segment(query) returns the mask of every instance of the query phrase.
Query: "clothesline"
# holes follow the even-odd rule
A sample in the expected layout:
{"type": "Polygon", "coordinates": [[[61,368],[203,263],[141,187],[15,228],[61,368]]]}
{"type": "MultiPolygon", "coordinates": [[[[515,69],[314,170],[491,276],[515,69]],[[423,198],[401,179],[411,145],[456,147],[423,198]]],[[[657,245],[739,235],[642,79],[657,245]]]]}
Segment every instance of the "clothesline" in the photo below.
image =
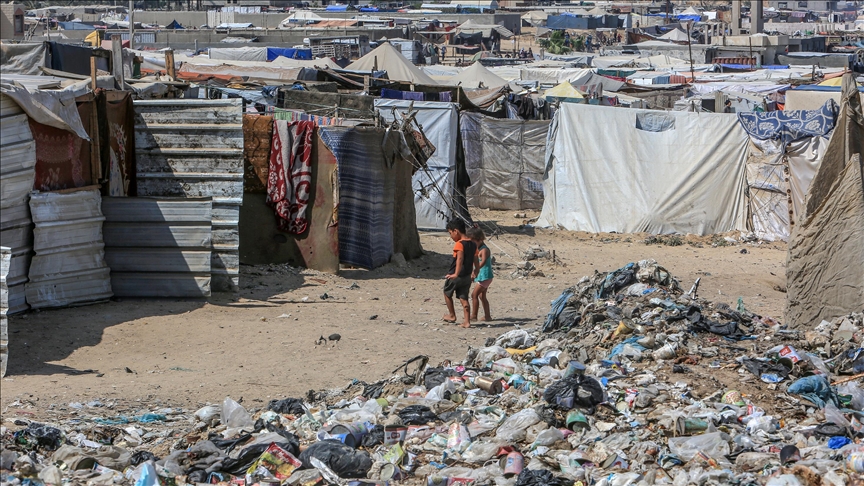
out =
{"type": "Polygon", "coordinates": [[[314,115],[298,110],[285,109],[269,106],[265,109],[265,113],[273,116],[275,120],[283,120],[291,122],[298,121],[311,121],[320,126],[342,126],[344,119],[342,118],[314,115]]]}

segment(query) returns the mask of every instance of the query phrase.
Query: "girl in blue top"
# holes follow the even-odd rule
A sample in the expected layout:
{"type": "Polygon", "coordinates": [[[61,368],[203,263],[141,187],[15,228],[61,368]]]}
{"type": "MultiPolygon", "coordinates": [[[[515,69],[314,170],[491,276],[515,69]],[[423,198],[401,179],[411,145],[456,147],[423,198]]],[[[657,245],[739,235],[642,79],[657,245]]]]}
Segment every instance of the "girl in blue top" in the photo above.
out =
{"type": "Polygon", "coordinates": [[[482,321],[491,321],[490,310],[490,306],[487,297],[487,291],[493,280],[493,275],[491,253],[490,249],[485,244],[485,236],[483,232],[478,226],[468,231],[468,236],[477,244],[477,256],[479,260],[478,268],[473,275],[477,284],[472,291],[472,305],[471,309],[473,312],[470,319],[476,321],[479,308],[478,303],[482,303],[484,314],[482,321]]]}

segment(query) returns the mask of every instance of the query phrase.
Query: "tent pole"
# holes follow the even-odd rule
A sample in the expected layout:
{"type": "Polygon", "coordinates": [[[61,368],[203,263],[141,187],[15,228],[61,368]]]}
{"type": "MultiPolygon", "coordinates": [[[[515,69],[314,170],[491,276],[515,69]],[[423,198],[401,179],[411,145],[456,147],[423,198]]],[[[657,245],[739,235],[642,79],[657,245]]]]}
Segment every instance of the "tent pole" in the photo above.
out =
{"type": "Polygon", "coordinates": [[[133,50],[134,21],[134,0],[129,0],[129,48],[133,50]]]}

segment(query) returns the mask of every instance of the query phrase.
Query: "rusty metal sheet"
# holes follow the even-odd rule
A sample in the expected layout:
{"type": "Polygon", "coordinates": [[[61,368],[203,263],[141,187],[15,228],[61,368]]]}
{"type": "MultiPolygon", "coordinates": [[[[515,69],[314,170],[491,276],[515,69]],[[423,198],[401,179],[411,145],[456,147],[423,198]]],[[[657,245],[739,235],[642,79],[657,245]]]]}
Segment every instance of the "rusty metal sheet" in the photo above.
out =
{"type": "Polygon", "coordinates": [[[190,198],[211,197],[212,201],[211,266],[213,291],[239,291],[239,208],[243,200],[243,161],[242,100],[210,100],[178,99],[174,100],[135,100],[136,120],[136,143],[138,190],[138,196],[190,198]]]}

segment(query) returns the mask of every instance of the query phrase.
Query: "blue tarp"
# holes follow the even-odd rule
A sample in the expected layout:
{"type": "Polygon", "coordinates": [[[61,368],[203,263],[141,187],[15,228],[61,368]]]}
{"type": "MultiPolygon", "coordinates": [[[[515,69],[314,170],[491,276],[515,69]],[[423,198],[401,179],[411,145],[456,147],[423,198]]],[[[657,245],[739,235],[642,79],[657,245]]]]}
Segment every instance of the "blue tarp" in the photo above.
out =
{"type": "Polygon", "coordinates": [[[688,20],[696,22],[701,21],[701,15],[678,15],[674,17],[679,21],[681,21],[688,20]]]}
{"type": "Polygon", "coordinates": [[[165,27],[167,29],[176,29],[174,30],[184,29],[184,27],[174,19],[170,24],[165,27]]]}
{"type": "Polygon", "coordinates": [[[834,128],[837,114],[839,110],[835,100],[829,100],[820,110],[802,110],[759,112],[746,112],[738,113],[738,118],[742,127],[750,136],[762,140],[768,139],[779,140],[786,144],[805,137],[820,136],[825,136],[834,128]]]}
{"type": "Polygon", "coordinates": [[[379,10],[377,7],[373,6],[365,6],[367,7],[362,7],[358,10],[361,12],[379,12],[379,10]]]}
{"type": "MultiPolygon", "coordinates": [[[[808,85],[802,85],[795,88],[796,90],[809,91],[834,92],[841,92],[842,90],[841,86],[830,86],[808,85]]],[[[858,88],[860,92],[864,92],[864,86],[859,86],[858,88]]]]}
{"type": "Polygon", "coordinates": [[[348,5],[329,5],[326,7],[326,11],[331,12],[343,12],[347,11],[348,7],[348,5]]]}
{"type": "Polygon", "coordinates": [[[312,60],[312,51],[308,48],[285,48],[267,47],[267,60],[272,61],[281,56],[292,59],[312,60]]]}

